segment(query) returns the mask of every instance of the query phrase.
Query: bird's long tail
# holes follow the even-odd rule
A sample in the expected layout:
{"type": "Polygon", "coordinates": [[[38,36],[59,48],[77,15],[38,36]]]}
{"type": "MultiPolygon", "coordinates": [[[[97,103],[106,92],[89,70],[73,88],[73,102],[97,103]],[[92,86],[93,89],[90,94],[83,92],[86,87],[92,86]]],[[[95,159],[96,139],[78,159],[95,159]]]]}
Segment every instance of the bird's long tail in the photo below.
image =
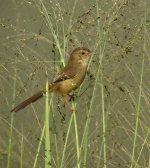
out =
{"type": "Polygon", "coordinates": [[[21,103],[12,109],[11,112],[17,112],[22,109],[26,107],[28,105],[43,97],[43,96],[45,92],[43,90],[41,91],[40,91],[35,94],[21,103]]]}
{"type": "MultiPolygon", "coordinates": [[[[43,95],[47,92],[44,90],[42,90],[36,93],[32,96],[21,103],[12,109],[11,112],[17,112],[22,109],[29,105],[30,104],[34,102],[43,97],[43,95]]],[[[54,91],[56,86],[54,85],[56,84],[52,83],[50,84],[49,84],[48,88],[49,92],[50,92],[54,91]]]]}

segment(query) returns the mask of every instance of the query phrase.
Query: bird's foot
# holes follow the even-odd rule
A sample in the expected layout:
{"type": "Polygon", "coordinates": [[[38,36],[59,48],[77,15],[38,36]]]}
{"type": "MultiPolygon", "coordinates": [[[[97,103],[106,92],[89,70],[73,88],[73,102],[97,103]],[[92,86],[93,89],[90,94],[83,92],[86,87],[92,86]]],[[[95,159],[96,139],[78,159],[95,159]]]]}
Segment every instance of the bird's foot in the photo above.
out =
{"type": "Polygon", "coordinates": [[[69,98],[69,101],[74,101],[78,96],[74,93],[70,93],[68,94],[69,98]]]}
{"type": "Polygon", "coordinates": [[[71,108],[72,113],[76,112],[77,110],[73,108],[71,108]]]}

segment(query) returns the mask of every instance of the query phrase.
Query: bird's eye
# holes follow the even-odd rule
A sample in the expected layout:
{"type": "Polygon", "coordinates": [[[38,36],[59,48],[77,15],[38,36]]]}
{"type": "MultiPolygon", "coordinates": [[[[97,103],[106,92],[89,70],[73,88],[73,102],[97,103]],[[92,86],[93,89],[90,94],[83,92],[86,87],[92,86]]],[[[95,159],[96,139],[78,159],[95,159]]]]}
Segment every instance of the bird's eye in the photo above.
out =
{"type": "Polygon", "coordinates": [[[80,53],[83,55],[86,53],[83,51],[80,53]]]}

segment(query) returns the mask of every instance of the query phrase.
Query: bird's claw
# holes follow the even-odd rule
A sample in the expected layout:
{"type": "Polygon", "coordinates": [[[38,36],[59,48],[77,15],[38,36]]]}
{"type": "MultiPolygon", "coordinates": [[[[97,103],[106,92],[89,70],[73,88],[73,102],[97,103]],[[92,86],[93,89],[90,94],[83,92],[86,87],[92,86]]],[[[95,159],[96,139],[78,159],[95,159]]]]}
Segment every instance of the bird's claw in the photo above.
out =
{"type": "Polygon", "coordinates": [[[72,94],[68,94],[69,97],[69,101],[74,101],[77,97],[78,96],[74,93],[70,93],[72,94]]]}

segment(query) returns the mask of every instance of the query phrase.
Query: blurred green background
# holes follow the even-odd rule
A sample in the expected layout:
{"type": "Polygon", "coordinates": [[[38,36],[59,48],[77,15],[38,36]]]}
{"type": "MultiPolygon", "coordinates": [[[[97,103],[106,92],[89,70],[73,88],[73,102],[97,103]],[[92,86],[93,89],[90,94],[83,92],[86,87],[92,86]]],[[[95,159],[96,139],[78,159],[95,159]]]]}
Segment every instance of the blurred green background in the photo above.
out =
{"type": "MultiPolygon", "coordinates": [[[[119,167],[124,168],[129,167],[150,168],[150,137],[149,133],[150,121],[150,65],[150,1],[129,0],[97,0],[93,1],[79,0],[74,1],[22,0],[19,1],[11,0],[0,1],[0,7],[0,167],[4,168],[33,167],[44,122],[45,99],[42,99],[27,107],[18,113],[14,114],[10,113],[11,108],[33,94],[37,91],[45,87],[46,80],[52,81],[55,75],[67,60],[72,50],[77,47],[82,46],[89,48],[94,53],[88,69],[88,73],[81,87],[76,91],[79,96],[77,100],[77,110],[76,115],[78,128],[79,146],[82,143],[86,127],[88,125],[86,144],[80,154],[84,156],[85,149],[87,153],[86,157],[81,159],[81,167],[92,168],[104,167],[113,168],[119,167]],[[105,158],[107,162],[105,165],[105,158]]],[[[50,118],[51,152],[52,160],[51,164],[53,168],[58,167],[60,162],[70,119],[72,114],[64,104],[64,101],[57,95],[51,95],[52,100],[50,118]],[[56,143],[59,150],[57,157],[56,143]]],[[[76,145],[74,125],[72,124],[64,162],[64,168],[71,168],[76,167],[76,145]]],[[[44,141],[43,141],[37,161],[37,168],[44,168],[44,141]]]]}

